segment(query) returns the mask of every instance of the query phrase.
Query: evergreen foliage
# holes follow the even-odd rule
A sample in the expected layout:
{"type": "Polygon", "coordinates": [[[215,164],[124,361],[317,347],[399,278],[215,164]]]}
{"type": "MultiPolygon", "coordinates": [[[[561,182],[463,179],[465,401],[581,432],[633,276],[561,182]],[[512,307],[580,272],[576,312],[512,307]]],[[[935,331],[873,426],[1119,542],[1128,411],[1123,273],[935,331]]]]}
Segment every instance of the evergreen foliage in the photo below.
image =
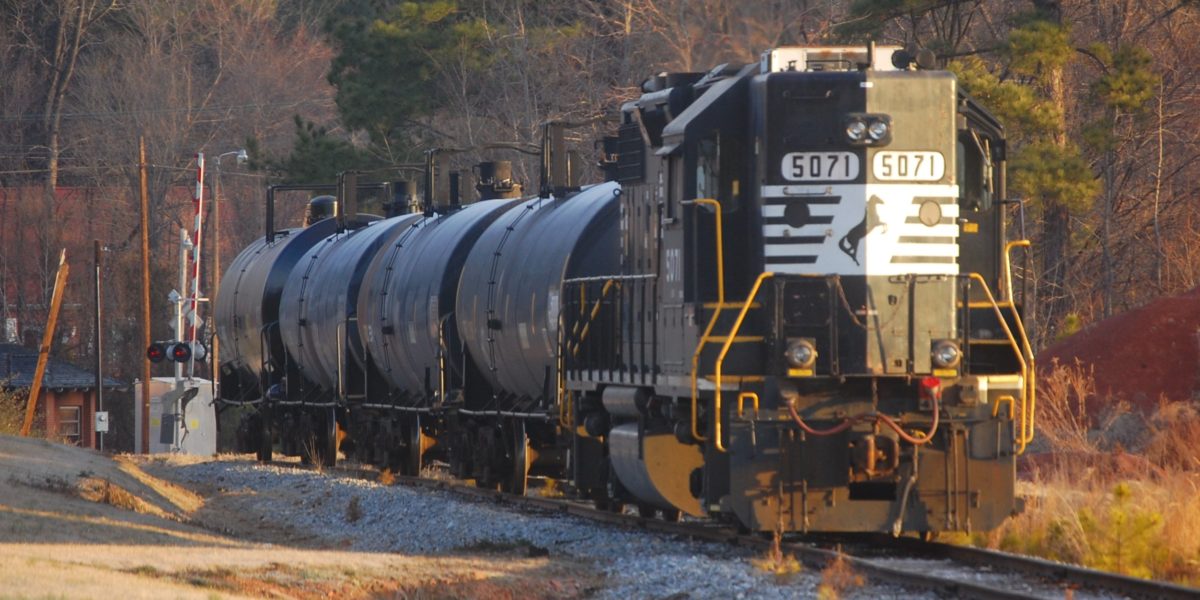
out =
{"type": "Polygon", "coordinates": [[[280,162],[266,164],[269,169],[282,172],[286,183],[325,183],[335,180],[339,173],[347,170],[368,168],[376,162],[368,153],[358,149],[345,139],[331,135],[326,128],[295,116],[296,141],[289,155],[280,162]]]}
{"type": "Polygon", "coordinates": [[[453,0],[426,0],[407,2],[357,0],[345,4],[328,21],[327,30],[338,52],[331,65],[328,79],[337,89],[336,101],[342,121],[349,128],[366,132],[372,145],[387,156],[396,154],[395,148],[402,148],[416,118],[439,106],[438,73],[448,64],[472,73],[482,72],[496,57],[479,51],[487,31],[487,23],[464,13],[453,0]]]}
{"type": "Polygon", "coordinates": [[[1126,483],[1119,483],[1112,489],[1112,500],[1105,510],[1095,511],[1085,508],[1080,511],[1079,520],[1086,544],[1086,554],[1084,564],[1094,568],[1145,578],[1154,576],[1153,567],[1167,562],[1168,549],[1157,544],[1164,524],[1162,515],[1151,510],[1141,509],[1136,505],[1131,487],[1126,483]]]}

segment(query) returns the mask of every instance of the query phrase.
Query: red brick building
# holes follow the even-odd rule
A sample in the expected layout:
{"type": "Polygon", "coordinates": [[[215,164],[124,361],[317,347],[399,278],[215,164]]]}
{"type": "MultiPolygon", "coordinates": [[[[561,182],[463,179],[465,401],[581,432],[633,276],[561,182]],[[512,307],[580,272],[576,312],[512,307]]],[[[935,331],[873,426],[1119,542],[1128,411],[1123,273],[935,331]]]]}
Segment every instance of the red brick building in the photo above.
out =
{"type": "MultiPolygon", "coordinates": [[[[95,374],[51,357],[48,361],[38,401],[38,411],[39,421],[45,424],[46,437],[85,447],[95,448],[97,444],[95,428],[96,398],[96,387],[95,374]]],[[[31,388],[37,362],[37,352],[22,346],[10,344],[0,344],[0,388],[9,391],[27,391],[31,388]]],[[[106,377],[102,383],[105,390],[122,387],[121,383],[106,377]]]]}

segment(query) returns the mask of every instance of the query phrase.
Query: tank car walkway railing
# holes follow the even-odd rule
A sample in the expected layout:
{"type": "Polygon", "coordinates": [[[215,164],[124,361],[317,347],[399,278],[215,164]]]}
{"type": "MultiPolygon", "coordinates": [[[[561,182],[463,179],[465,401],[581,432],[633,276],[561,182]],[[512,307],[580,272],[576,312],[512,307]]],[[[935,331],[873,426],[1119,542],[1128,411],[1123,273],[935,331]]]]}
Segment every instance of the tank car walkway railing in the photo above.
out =
{"type": "Polygon", "coordinates": [[[655,371],[654,365],[657,343],[657,330],[649,325],[657,312],[657,276],[653,274],[636,274],[583,277],[564,280],[559,318],[558,351],[558,380],[560,407],[565,394],[566,374],[570,372],[608,373],[608,380],[619,380],[634,384],[652,384],[655,371]]]}

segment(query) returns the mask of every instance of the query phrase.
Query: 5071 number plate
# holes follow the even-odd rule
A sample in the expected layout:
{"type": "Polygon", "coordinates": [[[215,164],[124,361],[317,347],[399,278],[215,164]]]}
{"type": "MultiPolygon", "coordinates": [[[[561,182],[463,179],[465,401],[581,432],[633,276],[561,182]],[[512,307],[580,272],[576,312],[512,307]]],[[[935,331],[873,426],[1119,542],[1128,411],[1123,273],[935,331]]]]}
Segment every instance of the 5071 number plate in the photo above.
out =
{"type": "Polygon", "coordinates": [[[784,155],[782,162],[782,177],[790,181],[847,181],[856,179],[859,174],[859,159],[856,154],[848,152],[795,152],[784,155]]]}
{"type": "Polygon", "coordinates": [[[945,173],[945,159],[941,153],[932,151],[880,151],[875,153],[872,163],[872,172],[875,179],[882,181],[937,181],[942,179],[945,173]]]}

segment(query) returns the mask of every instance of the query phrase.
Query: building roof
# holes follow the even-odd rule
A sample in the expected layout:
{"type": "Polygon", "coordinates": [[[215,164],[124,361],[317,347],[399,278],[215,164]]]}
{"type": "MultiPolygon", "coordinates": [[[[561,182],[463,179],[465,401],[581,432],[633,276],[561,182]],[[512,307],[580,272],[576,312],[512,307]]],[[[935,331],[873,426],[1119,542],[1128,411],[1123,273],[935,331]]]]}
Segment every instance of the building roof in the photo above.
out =
{"type": "MultiPolygon", "coordinates": [[[[0,344],[0,388],[11,389],[27,389],[31,387],[37,363],[38,353],[22,346],[11,344],[0,344]]],[[[50,357],[47,362],[46,370],[42,385],[43,389],[91,390],[95,388],[95,373],[82,369],[63,361],[50,357]]],[[[106,376],[102,382],[105,389],[125,387],[122,383],[106,376]]]]}

